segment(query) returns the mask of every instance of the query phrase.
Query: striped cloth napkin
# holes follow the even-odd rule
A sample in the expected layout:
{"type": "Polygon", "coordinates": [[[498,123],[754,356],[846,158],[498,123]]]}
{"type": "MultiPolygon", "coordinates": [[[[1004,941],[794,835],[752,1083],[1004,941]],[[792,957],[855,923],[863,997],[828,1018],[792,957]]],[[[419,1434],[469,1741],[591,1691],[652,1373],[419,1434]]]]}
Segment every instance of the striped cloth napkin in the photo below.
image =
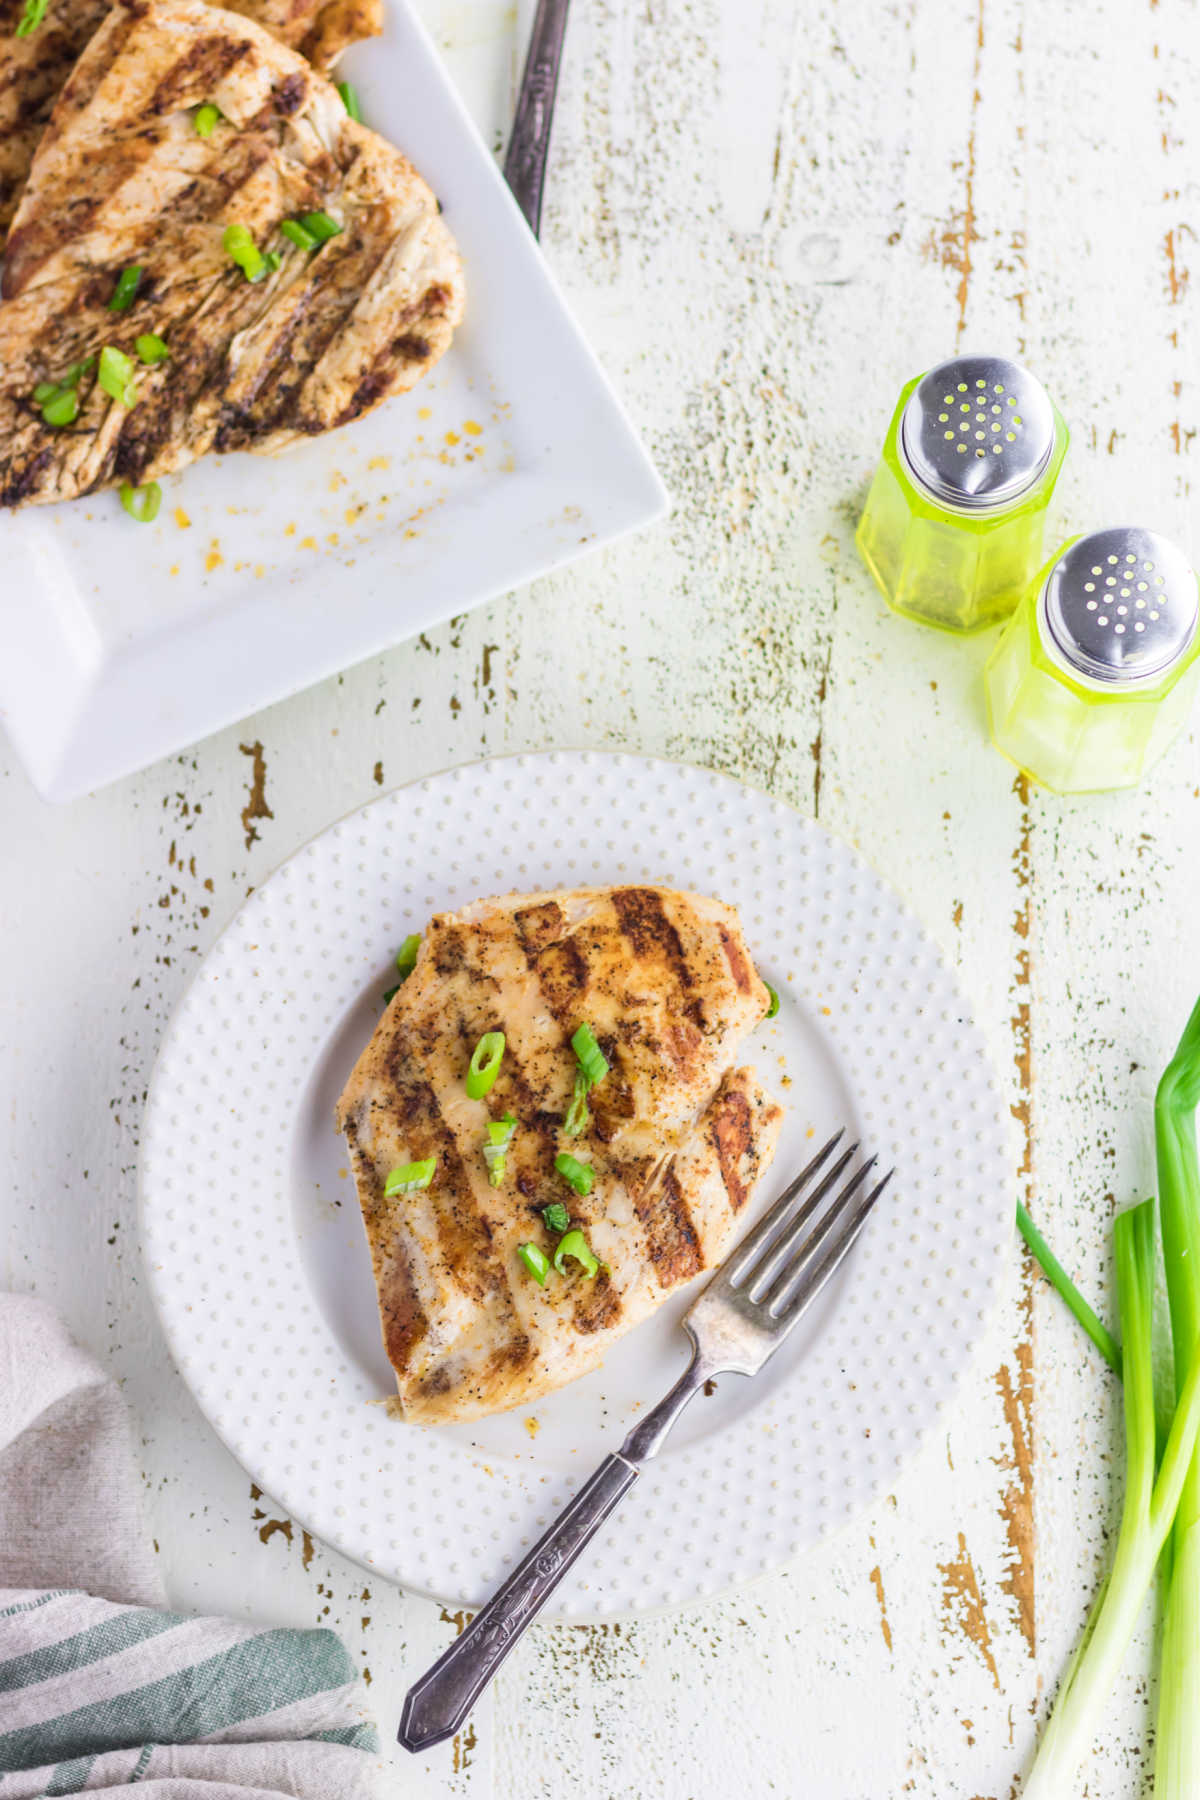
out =
{"type": "Polygon", "coordinates": [[[143,1529],[128,1414],[116,1388],[43,1303],[24,1296],[0,1295],[0,1800],[31,1800],[86,1791],[98,1795],[135,1781],[164,1800],[373,1800],[382,1790],[378,1742],[355,1666],[339,1639],[327,1630],[264,1629],[232,1620],[184,1617],[164,1610],[160,1579],[143,1529]]]}

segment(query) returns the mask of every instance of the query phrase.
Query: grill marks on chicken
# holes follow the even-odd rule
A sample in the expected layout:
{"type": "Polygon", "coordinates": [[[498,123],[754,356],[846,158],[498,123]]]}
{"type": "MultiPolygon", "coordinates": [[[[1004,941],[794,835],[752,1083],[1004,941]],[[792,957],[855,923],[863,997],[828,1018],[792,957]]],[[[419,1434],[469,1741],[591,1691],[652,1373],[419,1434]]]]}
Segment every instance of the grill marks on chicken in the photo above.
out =
{"type": "Polygon", "coordinates": [[[767,1012],[768,993],[755,972],[735,912],[717,902],[671,890],[631,887],[501,898],[432,920],[417,963],[355,1067],[339,1103],[338,1123],[348,1140],[374,1267],[385,1343],[405,1418],[423,1422],[465,1419],[528,1402],[596,1366],[614,1340],[654,1310],[671,1291],[720,1259],[738,1215],[772,1156],[783,1115],[747,1068],[731,1068],[739,1040],[767,1012]],[[540,1210],[553,1201],[564,1203],[606,1268],[589,1281],[571,1262],[542,1289],[524,1272],[516,1247],[529,1239],[551,1251],[540,1210]],[[577,1068],[569,1036],[586,1019],[611,1063],[609,1076],[588,1096],[593,1122],[580,1139],[561,1134],[577,1068]],[[508,1047],[498,1080],[484,1102],[466,1098],[464,1075],[473,1048],[485,1030],[504,1030],[508,1047]],[[486,1123],[508,1112],[520,1121],[502,1187],[490,1188],[482,1152],[486,1123]],[[382,1192],[390,1168],[433,1154],[439,1159],[433,1185],[422,1193],[385,1200],[382,1192]],[[597,1179],[589,1197],[575,1197],[553,1168],[562,1148],[591,1163],[597,1179]]]}
{"type": "MultiPolygon", "coordinates": [[[[26,0],[0,0],[0,241],[14,215],[40,139],[71,70],[108,13],[108,0],[52,0],[44,23],[24,39],[16,36],[26,0]]],[[[326,74],[346,46],[362,38],[378,35],[382,28],[382,0],[240,0],[233,0],[228,10],[247,15],[326,74]]]]}
{"type": "Polygon", "coordinates": [[[61,500],[126,480],[136,485],[178,469],[210,450],[271,452],[352,421],[415,382],[447,348],[463,308],[462,266],[431,191],[398,151],[348,117],[337,91],[298,56],[244,17],[187,0],[130,0],[111,9],[74,70],[39,148],[7,245],[0,310],[0,505],[61,500]],[[111,344],[130,355],[143,332],[166,340],[171,360],[137,371],[139,402],[127,410],[99,388],[94,365],[78,383],[79,417],[65,429],[45,425],[32,392],[111,344]],[[262,251],[279,250],[280,267],[251,284],[222,247],[224,228],[245,225],[262,251]],[[312,253],[294,247],[278,230],[282,220],[324,210],[345,229],[312,253]],[[145,271],[131,308],[116,315],[107,308],[121,270],[133,264],[145,271]],[[211,100],[224,116],[210,138],[196,135],[192,109],[211,100]]]}

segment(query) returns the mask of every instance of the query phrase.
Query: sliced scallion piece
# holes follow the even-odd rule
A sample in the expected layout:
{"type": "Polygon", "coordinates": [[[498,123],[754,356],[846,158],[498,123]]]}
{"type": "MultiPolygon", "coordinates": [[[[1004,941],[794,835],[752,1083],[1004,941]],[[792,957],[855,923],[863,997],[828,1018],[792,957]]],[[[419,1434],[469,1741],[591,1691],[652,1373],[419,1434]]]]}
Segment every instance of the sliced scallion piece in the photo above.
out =
{"type": "Polygon", "coordinates": [[[405,938],[396,955],[395,962],[402,981],[406,979],[415,966],[421,942],[420,934],[411,934],[405,938]]]}
{"type": "Polygon", "coordinates": [[[554,1168],[578,1195],[585,1196],[590,1193],[594,1182],[594,1171],[590,1165],[580,1161],[568,1153],[563,1152],[556,1155],[554,1168]]]}
{"type": "Polygon", "coordinates": [[[195,134],[202,138],[210,138],[223,115],[214,103],[205,103],[198,107],[193,117],[195,134]]]}
{"type": "Polygon", "coordinates": [[[590,1247],[582,1231],[576,1228],[567,1232],[560,1241],[554,1255],[554,1267],[560,1273],[565,1273],[564,1263],[568,1256],[582,1265],[584,1277],[589,1279],[595,1276],[600,1268],[600,1264],[590,1247]]]}
{"type": "Polygon", "coordinates": [[[527,1271],[540,1286],[544,1286],[550,1271],[550,1263],[542,1250],[532,1243],[523,1243],[517,1246],[517,1253],[527,1271]]]}
{"type": "Polygon", "coordinates": [[[323,211],[318,211],[301,216],[300,224],[313,239],[315,244],[319,245],[343,232],[344,227],[336,222],[329,214],[323,211]]]}
{"type": "Polygon", "coordinates": [[[149,523],[154,521],[160,510],[162,495],[158,482],[151,482],[136,488],[124,481],[120,486],[119,493],[122,506],[133,519],[140,523],[149,523]]]}
{"type": "Polygon", "coordinates": [[[345,81],[337,83],[337,90],[342,100],[347,114],[354,122],[362,123],[362,116],[359,101],[356,91],[350,83],[345,81]]]}
{"type": "Polygon", "coordinates": [[[44,422],[53,427],[63,427],[73,422],[77,416],[79,404],[77,394],[73,388],[65,387],[55,390],[42,406],[42,415],[44,422]]]}
{"type": "Polygon", "coordinates": [[[284,236],[299,249],[308,253],[316,248],[318,240],[297,221],[292,219],[286,219],[281,222],[279,229],[284,236]]]}
{"type": "Polygon", "coordinates": [[[384,1192],[386,1198],[411,1194],[428,1188],[432,1182],[437,1162],[436,1156],[399,1166],[390,1171],[386,1178],[384,1192]]]}
{"type": "Polygon", "coordinates": [[[169,359],[171,352],[165,341],[158,334],[148,333],[138,336],[134,343],[140,361],[144,364],[152,366],[169,359]]]}
{"type": "Polygon", "coordinates": [[[100,386],[113,399],[127,408],[132,408],[138,400],[138,390],[134,378],[134,366],[130,358],[123,352],[110,345],[105,345],[100,354],[97,378],[100,386]]]}
{"type": "Polygon", "coordinates": [[[590,1026],[585,1023],[580,1025],[570,1040],[579,1064],[590,1086],[599,1084],[609,1072],[609,1065],[590,1026]]]}
{"type": "Polygon", "coordinates": [[[779,1013],[780,1002],[778,993],[770,984],[764,981],[769,998],[769,1004],[765,1017],[769,1019],[774,1017],[779,1013]]]}
{"type": "Polygon", "coordinates": [[[484,1033],[472,1054],[466,1078],[466,1090],[468,1097],[474,1100],[483,1099],[490,1092],[498,1077],[505,1050],[505,1033],[497,1031],[484,1033]]]}
{"type": "Polygon", "coordinates": [[[248,228],[241,224],[231,224],[225,228],[222,238],[222,245],[225,252],[242,271],[248,281],[254,283],[260,281],[267,272],[267,265],[248,228]]]}
{"type": "Polygon", "coordinates": [[[557,1234],[564,1234],[570,1229],[570,1216],[565,1204],[555,1201],[542,1209],[542,1216],[548,1231],[557,1234]]]}
{"type": "Polygon", "coordinates": [[[483,1155],[488,1168],[490,1185],[495,1189],[501,1185],[507,1170],[507,1153],[514,1139],[518,1123],[512,1113],[506,1113],[501,1119],[489,1121],[483,1146],[483,1155]]]}
{"type": "Polygon", "coordinates": [[[45,381],[37,384],[34,390],[33,398],[36,404],[43,405],[64,390],[65,384],[45,381]]]}
{"type": "Polygon", "coordinates": [[[127,311],[132,305],[142,278],[143,268],[139,265],[133,265],[124,269],[119,276],[113,293],[108,303],[108,310],[115,312],[127,311]]]}
{"type": "Polygon", "coordinates": [[[29,36],[43,23],[48,10],[48,0],[25,0],[23,15],[16,28],[16,37],[23,38],[29,36]]]}
{"type": "Polygon", "coordinates": [[[565,1136],[572,1137],[581,1135],[588,1127],[591,1115],[587,1103],[587,1097],[590,1085],[583,1068],[577,1068],[575,1076],[573,1096],[563,1122],[562,1128],[565,1136]]]}

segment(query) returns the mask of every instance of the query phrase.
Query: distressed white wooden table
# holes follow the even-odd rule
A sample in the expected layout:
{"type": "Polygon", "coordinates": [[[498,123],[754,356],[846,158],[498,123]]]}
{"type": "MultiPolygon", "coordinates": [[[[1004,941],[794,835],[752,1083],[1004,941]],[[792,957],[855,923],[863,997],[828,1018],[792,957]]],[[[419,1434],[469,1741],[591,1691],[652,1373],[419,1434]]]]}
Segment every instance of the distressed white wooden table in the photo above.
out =
{"type": "MultiPolygon", "coordinates": [[[[275,1513],[216,1441],[169,1364],[145,1293],[134,1224],[139,1112],[161,1027],[200,958],[248,889],[301,841],[384,787],[482,753],[567,744],[634,747],[716,766],[767,787],[852,840],[908,898],[956,960],[1008,1087],[1015,1120],[1014,1183],[1098,1302],[1109,1306],[1108,1220],[1152,1181],[1149,1099],[1199,981],[1200,745],[1193,730],[1139,794],[1067,803],[1029,790],[984,743],[979,678],[988,642],[953,643],[886,616],[856,560],[851,534],[878,440],[901,380],[962,345],[1019,354],[1044,377],[1074,429],[1054,516],[1061,535],[1105,522],[1144,521],[1192,548],[1197,326],[1190,294],[1200,83],[1196,1],[1026,0],[577,0],[560,103],[543,242],[576,310],[643,429],[678,502],[667,526],[352,672],[68,810],[48,811],[0,749],[0,889],[3,1283],[50,1297],[120,1375],[139,1419],[154,1531],[177,1604],[336,1626],[362,1661],[389,1734],[407,1677],[447,1643],[462,1619],[379,1585],[275,1513]]],[[[875,1512],[775,1580],[686,1614],[600,1630],[540,1629],[523,1644],[475,1721],[443,1754],[395,1764],[395,1793],[483,1800],[693,1800],[726,1794],[860,1800],[906,1795],[1008,1800],[1100,1570],[1114,1514],[1118,1399],[1088,1346],[1015,1254],[1007,1297],[946,1428],[875,1512]]],[[[427,16],[484,130],[500,148],[529,21],[501,0],[427,0],[427,16]]],[[[1148,1630],[1128,1662],[1087,1792],[1108,1799],[1143,1787],[1152,1699],[1148,1630]]]]}

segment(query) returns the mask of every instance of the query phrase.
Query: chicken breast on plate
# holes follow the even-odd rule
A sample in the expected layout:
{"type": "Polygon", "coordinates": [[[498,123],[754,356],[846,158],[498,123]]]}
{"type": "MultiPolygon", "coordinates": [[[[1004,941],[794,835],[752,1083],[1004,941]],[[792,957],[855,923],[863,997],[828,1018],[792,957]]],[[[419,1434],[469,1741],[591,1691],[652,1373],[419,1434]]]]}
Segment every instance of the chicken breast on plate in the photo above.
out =
{"type": "Polygon", "coordinates": [[[576,889],[487,900],[432,920],[415,963],[359,1060],[338,1103],[338,1124],[349,1144],[375,1274],[384,1339],[405,1419],[426,1423],[468,1419],[531,1401],[595,1367],[615,1340],[651,1313],[671,1292],[720,1260],[740,1214],[774,1152],[783,1114],[748,1068],[734,1066],[739,1041],[764,1017],[770,1004],[733,909],[712,899],[660,887],[576,889]],[[583,1061],[571,1044],[581,1025],[588,1025],[609,1070],[586,1094],[587,1125],[575,1136],[565,1131],[583,1061]],[[488,1032],[503,1032],[506,1046],[495,1083],[483,1099],[469,1096],[465,1079],[475,1047],[488,1032]],[[599,1263],[594,1274],[572,1257],[555,1269],[552,1256],[565,1227],[546,1223],[545,1209],[558,1203],[599,1263]],[[507,1117],[517,1122],[500,1181],[492,1186],[483,1146],[507,1117]],[[387,1197],[389,1173],[436,1158],[428,1186],[387,1197]],[[564,1152],[591,1171],[591,1190],[581,1195],[555,1167],[564,1152]],[[522,1244],[551,1263],[543,1285],[521,1256],[522,1244]]]}

